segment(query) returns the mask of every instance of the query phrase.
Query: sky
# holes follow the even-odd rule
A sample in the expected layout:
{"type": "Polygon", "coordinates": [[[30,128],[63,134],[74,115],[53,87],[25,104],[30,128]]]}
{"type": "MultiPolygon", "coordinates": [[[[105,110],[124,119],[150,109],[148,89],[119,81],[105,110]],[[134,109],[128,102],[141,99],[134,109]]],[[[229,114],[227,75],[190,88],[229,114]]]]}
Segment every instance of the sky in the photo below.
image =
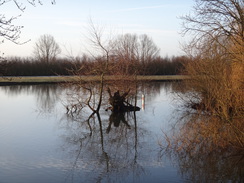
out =
{"type": "Polygon", "coordinates": [[[20,0],[26,7],[25,12],[20,12],[12,0],[6,4],[0,6],[0,14],[4,14],[8,17],[21,15],[12,24],[24,26],[21,32],[20,42],[29,41],[22,45],[17,45],[9,41],[0,44],[0,50],[6,57],[11,56],[29,57],[33,55],[34,46],[40,36],[46,34],[52,35],[63,51],[60,56],[70,56],[77,57],[89,52],[91,44],[88,39],[90,34],[89,30],[90,18],[95,26],[104,28],[104,36],[111,34],[114,36],[127,33],[140,35],[147,34],[159,48],[161,56],[179,56],[184,54],[180,45],[187,41],[187,37],[183,37],[180,33],[182,29],[182,21],[179,17],[190,13],[194,4],[194,0],[88,0],[56,0],[56,4],[52,5],[50,0],[42,0],[43,5],[36,5],[35,7],[27,3],[27,0],[20,0]]]}

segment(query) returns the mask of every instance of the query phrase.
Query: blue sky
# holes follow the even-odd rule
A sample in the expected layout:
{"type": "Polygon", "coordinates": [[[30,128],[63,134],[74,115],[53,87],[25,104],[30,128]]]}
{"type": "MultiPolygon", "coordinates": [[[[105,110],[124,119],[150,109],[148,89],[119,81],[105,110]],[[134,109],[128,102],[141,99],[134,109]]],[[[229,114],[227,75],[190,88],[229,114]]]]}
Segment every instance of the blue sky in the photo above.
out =
{"type": "MultiPolygon", "coordinates": [[[[181,30],[181,21],[179,17],[190,12],[195,0],[108,0],[56,0],[56,5],[51,5],[50,0],[43,0],[43,5],[38,5],[34,7],[28,4],[24,13],[17,9],[13,2],[0,6],[0,12],[9,16],[23,15],[13,22],[16,25],[23,25],[23,27],[20,41],[31,40],[23,45],[16,45],[6,40],[4,44],[0,44],[0,51],[4,52],[5,56],[32,56],[34,44],[41,35],[46,34],[51,34],[62,49],[62,56],[77,56],[87,52],[89,48],[90,44],[87,38],[90,35],[87,29],[90,17],[94,24],[105,27],[105,33],[122,34],[129,33],[134,34],[146,34],[153,39],[155,43],[160,49],[160,54],[163,56],[184,55],[179,45],[187,40],[179,34],[181,30]]],[[[27,2],[22,0],[23,4],[27,2]]]]}

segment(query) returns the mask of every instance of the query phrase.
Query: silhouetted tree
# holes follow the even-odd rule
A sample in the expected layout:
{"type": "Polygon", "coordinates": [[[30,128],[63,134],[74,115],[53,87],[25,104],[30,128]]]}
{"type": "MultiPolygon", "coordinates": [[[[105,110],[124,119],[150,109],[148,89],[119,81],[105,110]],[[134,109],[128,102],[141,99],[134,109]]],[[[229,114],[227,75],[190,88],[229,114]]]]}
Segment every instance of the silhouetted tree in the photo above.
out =
{"type": "Polygon", "coordinates": [[[61,53],[61,50],[59,46],[52,35],[45,34],[45,35],[40,36],[40,37],[36,43],[34,49],[34,54],[37,59],[41,61],[43,61],[49,63],[50,61],[54,61],[56,59],[57,55],[61,53]]]}
{"type": "MultiPolygon", "coordinates": [[[[16,25],[12,22],[15,22],[13,21],[20,17],[20,15],[8,17],[3,14],[0,14],[0,36],[2,40],[0,40],[2,43],[4,40],[5,39],[11,41],[17,44],[22,44],[17,40],[19,40],[21,32],[21,29],[24,27],[21,25],[16,25]]],[[[38,4],[42,5],[42,1],[40,0],[26,0],[26,2],[21,2],[17,0],[1,0],[0,2],[0,6],[4,6],[6,4],[10,3],[14,3],[18,9],[22,12],[24,12],[26,8],[26,4],[28,3],[34,6],[35,6],[38,4]]],[[[56,0],[52,0],[51,3],[54,4],[56,0]]]]}
{"type": "Polygon", "coordinates": [[[193,38],[190,45],[188,45],[189,51],[195,51],[193,53],[199,53],[208,52],[212,48],[217,46],[225,51],[229,52],[228,51],[230,44],[239,45],[243,47],[244,37],[244,1],[242,0],[195,0],[194,13],[186,16],[182,16],[183,22],[183,34],[189,33],[193,38]]]}

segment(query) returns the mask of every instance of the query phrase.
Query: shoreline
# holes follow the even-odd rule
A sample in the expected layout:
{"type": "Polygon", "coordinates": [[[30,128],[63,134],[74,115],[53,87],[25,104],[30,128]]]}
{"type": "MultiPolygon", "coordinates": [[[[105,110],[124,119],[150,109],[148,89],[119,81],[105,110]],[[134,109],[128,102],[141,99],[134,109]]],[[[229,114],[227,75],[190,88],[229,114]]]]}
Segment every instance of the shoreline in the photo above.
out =
{"type": "MultiPolygon", "coordinates": [[[[98,81],[100,80],[100,76],[17,76],[13,77],[4,76],[0,77],[0,85],[12,85],[17,84],[15,85],[22,84],[45,84],[60,83],[71,82],[82,81],[86,82],[91,81],[98,81]]],[[[139,81],[178,81],[182,80],[189,79],[189,76],[183,75],[152,75],[144,76],[140,75],[135,77],[139,81]]],[[[107,81],[122,80],[134,80],[135,76],[116,76],[112,75],[114,76],[106,76],[103,78],[107,81]]]]}

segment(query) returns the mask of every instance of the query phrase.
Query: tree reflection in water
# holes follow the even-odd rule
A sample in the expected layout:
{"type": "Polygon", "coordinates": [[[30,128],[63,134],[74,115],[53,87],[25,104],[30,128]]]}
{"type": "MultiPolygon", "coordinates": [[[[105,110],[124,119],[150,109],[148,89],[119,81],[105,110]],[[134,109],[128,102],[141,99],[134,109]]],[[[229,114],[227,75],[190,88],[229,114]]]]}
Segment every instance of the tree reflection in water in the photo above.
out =
{"type": "Polygon", "coordinates": [[[128,123],[125,118],[125,112],[112,112],[109,118],[109,124],[107,129],[106,132],[109,133],[111,129],[112,123],[114,126],[115,127],[119,127],[120,123],[124,123],[127,127],[129,129],[131,129],[130,125],[128,123]]]}
{"type": "MultiPolygon", "coordinates": [[[[158,131],[156,132],[150,127],[152,123],[148,120],[155,119],[142,111],[137,117],[134,112],[118,114],[110,112],[105,112],[107,101],[105,97],[103,109],[99,114],[93,114],[89,115],[90,111],[85,109],[81,112],[77,111],[71,114],[65,114],[65,109],[62,105],[58,105],[60,111],[53,107],[58,100],[60,103],[60,97],[65,97],[66,91],[74,91],[73,88],[63,88],[59,85],[33,85],[31,86],[22,86],[6,87],[2,89],[12,96],[16,91],[16,95],[22,92],[27,93],[34,94],[38,109],[44,113],[53,115],[54,112],[57,112],[58,128],[58,135],[57,144],[54,143],[53,148],[58,151],[55,155],[54,159],[63,163],[61,173],[57,175],[62,177],[66,173],[66,182],[144,182],[153,176],[159,174],[160,178],[165,176],[167,178],[168,171],[160,173],[161,169],[169,169],[165,162],[158,162],[158,154],[157,137],[158,131]],[[63,115],[61,120],[59,115],[63,115]],[[146,115],[149,119],[144,118],[146,115]]],[[[137,96],[146,95],[146,104],[153,103],[162,90],[166,93],[171,91],[172,83],[168,82],[164,83],[149,83],[138,84],[138,92],[137,96]]],[[[82,103],[81,98],[89,94],[78,88],[74,95],[70,93],[75,99],[80,99],[78,102],[82,103]]],[[[157,124],[160,129],[160,122],[156,122],[152,126],[157,124]]],[[[61,103],[64,104],[64,100],[61,99],[61,103]]],[[[59,162],[53,166],[59,166],[59,162]]],[[[53,138],[56,138],[56,131],[53,138]]],[[[90,101],[95,101],[96,97],[90,101]]],[[[50,123],[51,127],[55,123],[50,123]]],[[[50,153],[46,153],[48,158],[50,153]]],[[[152,109],[148,105],[148,109],[152,109]]]]}
{"type": "MultiPolygon", "coordinates": [[[[66,182],[116,182],[139,182],[151,172],[145,164],[154,163],[155,159],[148,149],[152,148],[149,137],[152,136],[149,129],[145,127],[141,119],[136,119],[142,117],[132,112],[119,114],[107,112],[102,109],[100,114],[91,114],[87,111],[70,114],[65,114],[60,121],[59,128],[61,135],[61,144],[58,145],[64,153],[61,153],[65,162],[69,162],[64,172],[69,172],[66,177],[66,182]]],[[[220,123],[222,128],[216,128],[218,123],[215,118],[190,112],[181,114],[182,118],[170,120],[177,121],[171,134],[165,132],[166,142],[162,142],[163,149],[163,155],[170,157],[174,160],[184,180],[191,182],[244,182],[244,166],[243,149],[235,150],[228,146],[216,146],[217,141],[224,145],[229,143],[220,134],[225,133],[230,137],[234,136],[226,130],[228,124],[220,123]],[[163,145],[168,144],[168,147],[163,145]]],[[[9,95],[16,96],[23,92],[29,96],[34,95],[39,110],[49,114],[54,110],[53,106],[59,101],[60,93],[64,95],[65,91],[60,91],[60,85],[32,85],[30,86],[8,86],[1,88],[9,95]]],[[[160,91],[160,87],[171,92],[172,83],[158,83],[155,85],[152,83],[146,83],[140,86],[140,90],[147,96],[147,103],[153,100],[160,91]]],[[[87,94],[79,91],[81,96],[87,94]]],[[[179,116],[179,110],[177,112],[174,116],[179,116]]],[[[65,110],[62,105],[62,115],[65,110]]],[[[237,123],[241,125],[244,123],[237,123]]]]}
{"type": "Polygon", "coordinates": [[[202,114],[192,113],[193,111],[182,112],[182,115],[172,129],[171,133],[164,133],[164,142],[161,143],[162,151],[162,155],[170,157],[174,161],[176,161],[178,168],[185,180],[189,180],[191,182],[244,182],[244,158],[243,149],[227,146],[225,144],[226,136],[223,136],[223,128],[226,129],[221,122],[219,125],[214,116],[203,116],[202,114]]]}
{"type": "Polygon", "coordinates": [[[66,144],[63,148],[64,151],[68,152],[70,158],[75,157],[71,166],[70,173],[67,177],[67,180],[73,180],[78,177],[81,177],[83,182],[115,182],[113,181],[119,182],[139,180],[145,173],[145,169],[138,162],[138,152],[137,148],[140,143],[142,143],[138,137],[143,138],[143,134],[146,133],[144,129],[137,127],[136,114],[135,112],[125,113],[111,113],[109,119],[106,119],[107,114],[91,114],[86,120],[82,114],[72,115],[74,116],[68,115],[63,119],[67,133],[63,137],[66,144]]]}
{"type": "Polygon", "coordinates": [[[54,109],[55,105],[59,102],[60,90],[61,86],[57,84],[37,84],[35,85],[14,85],[6,86],[2,87],[6,94],[10,95],[12,97],[20,95],[21,93],[29,95],[29,96],[34,95],[34,97],[36,100],[37,109],[40,113],[44,114],[45,113],[51,113],[54,109]]]}

